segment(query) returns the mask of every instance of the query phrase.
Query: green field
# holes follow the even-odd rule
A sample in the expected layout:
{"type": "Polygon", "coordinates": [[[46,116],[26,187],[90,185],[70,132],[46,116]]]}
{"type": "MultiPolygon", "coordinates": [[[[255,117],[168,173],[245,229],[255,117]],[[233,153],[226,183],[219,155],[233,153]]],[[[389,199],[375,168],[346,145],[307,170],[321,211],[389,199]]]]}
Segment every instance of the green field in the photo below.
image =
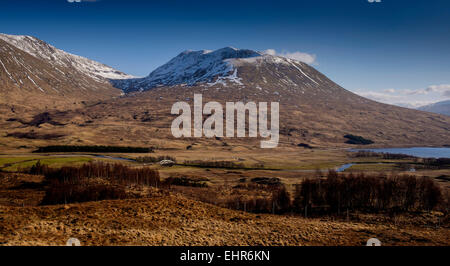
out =
{"type": "Polygon", "coordinates": [[[60,167],[66,165],[77,165],[89,162],[94,159],[87,157],[17,157],[15,158],[0,158],[0,165],[3,171],[12,172],[17,171],[18,169],[30,167],[34,165],[40,160],[41,164],[48,165],[52,167],[60,167]]]}

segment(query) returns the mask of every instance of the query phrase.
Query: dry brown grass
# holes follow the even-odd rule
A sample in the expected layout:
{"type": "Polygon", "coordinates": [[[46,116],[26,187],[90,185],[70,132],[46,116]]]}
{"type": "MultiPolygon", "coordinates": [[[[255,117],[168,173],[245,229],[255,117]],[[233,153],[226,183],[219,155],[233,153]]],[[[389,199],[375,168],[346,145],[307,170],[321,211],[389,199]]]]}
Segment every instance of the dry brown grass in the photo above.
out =
{"type": "Polygon", "coordinates": [[[2,218],[0,222],[0,242],[4,245],[64,245],[69,237],[78,237],[84,245],[273,245],[282,246],[293,245],[297,246],[308,245],[363,245],[370,237],[377,237],[386,245],[448,245],[450,241],[449,229],[403,224],[388,222],[382,217],[372,217],[367,221],[352,222],[312,219],[297,217],[245,213],[221,208],[173,195],[164,195],[156,193],[152,198],[137,200],[111,201],[48,207],[0,207],[2,218]]]}
{"type": "MultiPolygon", "coordinates": [[[[38,187],[25,188],[24,184],[40,183],[41,177],[12,174],[6,174],[1,176],[0,201],[0,245],[64,245],[69,237],[78,237],[84,245],[273,245],[282,246],[291,245],[295,246],[310,245],[363,245],[370,237],[377,237],[386,245],[450,245],[450,229],[440,213],[404,214],[393,217],[370,214],[352,214],[349,221],[334,218],[306,219],[299,216],[284,215],[254,214],[231,210],[189,198],[178,193],[169,193],[156,189],[147,190],[143,198],[137,199],[91,202],[79,204],[48,206],[36,206],[42,196],[42,189],[38,187]]],[[[194,193],[200,193],[206,197],[215,196],[197,188],[188,188],[194,193]]]]}

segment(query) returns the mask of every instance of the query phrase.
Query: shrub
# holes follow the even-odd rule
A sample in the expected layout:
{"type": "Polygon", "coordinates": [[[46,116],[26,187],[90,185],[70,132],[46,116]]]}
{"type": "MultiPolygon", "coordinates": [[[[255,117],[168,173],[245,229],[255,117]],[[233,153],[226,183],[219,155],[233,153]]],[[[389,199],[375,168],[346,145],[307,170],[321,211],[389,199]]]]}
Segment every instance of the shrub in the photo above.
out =
{"type": "Polygon", "coordinates": [[[207,168],[224,168],[228,169],[239,168],[244,168],[244,164],[230,161],[199,161],[201,160],[190,161],[186,160],[188,161],[184,161],[184,164],[188,166],[193,166],[207,168]]]}
{"type": "Polygon", "coordinates": [[[308,149],[313,149],[313,147],[311,145],[303,143],[296,144],[298,145],[296,146],[300,147],[308,149]]]}
{"type": "Polygon", "coordinates": [[[134,147],[112,146],[47,146],[45,147],[39,147],[38,150],[34,151],[36,153],[41,153],[64,152],[85,152],[104,153],[102,152],[111,153],[150,153],[154,152],[152,148],[140,147],[134,147]]]}
{"type": "Polygon", "coordinates": [[[169,160],[175,162],[176,162],[176,158],[169,156],[161,156],[155,157],[149,156],[145,156],[143,157],[139,157],[135,159],[137,162],[142,163],[156,163],[165,160],[169,160]]]}
{"type": "Polygon", "coordinates": [[[13,137],[23,139],[36,139],[47,140],[56,139],[66,136],[63,134],[54,133],[46,134],[42,134],[35,132],[28,132],[24,133],[20,132],[15,132],[7,134],[7,137],[13,137]]]}
{"type": "Polygon", "coordinates": [[[199,187],[208,187],[207,183],[204,181],[207,181],[207,179],[194,179],[186,177],[168,177],[170,178],[166,178],[162,183],[163,186],[171,187],[169,186],[173,185],[180,186],[199,187]]]}
{"type": "Polygon", "coordinates": [[[272,192],[272,208],[273,208],[272,212],[275,213],[283,213],[288,212],[291,208],[291,198],[284,185],[279,187],[272,192]]]}
{"type": "Polygon", "coordinates": [[[19,172],[26,173],[32,175],[43,175],[49,171],[48,165],[42,164],[41,163],[39,159],[38,162],[34,165],[28,168],[26,168],[18,169],[19,172]]]}
{"type": "Polygon", "coordinates": [[[362,151],[353,152],[350,154],[354,157],[359,158],[364,158],[379,157],[383,155],[380,153],[364,150],[360,150],[362,151]]]}
{"type": "Polygon", "coordinates": [[[450,158],[425,158],[423,159],[422,160],[422,167],[425,169],[441,169],[450,168],[450,158]]]}
{"type": "Polygon", "coordinates": [[[50,185],[47,189],[44,197],[40,205],[63,204],[74,203],[78,203],[92,201],[108,200],[119,199],[123,199],[128,198],[124,188],[119,186],[115,186],[102,184],[85,184],[81,182],[74,184],[67,183],[58,181],[59,180],[53,180],[50,185]]]}
{"type": "Polygon", "coordinates": [[[280,186],[281,184],[281,180],[278,178],[261,177],[251,178],[251,182],[262,185],[276,186],[280,186]]]}
{"type": "Polygon", "coordinates": [[[349,144],[362,145],[367,145],[375,143],[372,140],[366,139],[361,136],[351,135],[352,134],[348,134],[343,137],[348,139],[345,143],[349,144]]]}
{"type": "Polygon", "coordinates": [[[238,193],[238,194],[228,198],[226,202],[224,207],[231,209],[240,210],[248,212],[257,213],[267,213],[280,214],[285,213],[291,210],[291,198],[284,185],[281,185],[277,187],[267,187],[269,194],[261,195],[254,195],[250,196],[245,193],[238,193]]]}
{"type": "Polygon", "coordinates": [[[231,209],[244,211],[254,213],[271,213],[273,210],[273,206],[271,198],[269,197],[256,196],[244,198],[244,197],[240,195],[236,195],[236,196],[229,198],[226,202],[224,207],[231,209]]]}
{"type": "Polygon", "coordinates": [[[383,160],[384,159],[413,159],[417,158],[417,157],[409,155],[403,154],[384,153],[382,153],[383,160]]]}

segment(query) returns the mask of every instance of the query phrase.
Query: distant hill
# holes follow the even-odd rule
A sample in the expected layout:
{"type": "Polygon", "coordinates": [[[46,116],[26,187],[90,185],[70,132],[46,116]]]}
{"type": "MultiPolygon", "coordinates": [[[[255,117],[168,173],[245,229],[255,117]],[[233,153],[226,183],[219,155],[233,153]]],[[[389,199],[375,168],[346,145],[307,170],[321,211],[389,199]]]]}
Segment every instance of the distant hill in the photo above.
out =
{"type": "Polygon", "coordinates": [[[445,115],[450,116],[450,100],[445,100],[447,101],[443,101],[428,105],[420,107],[417,109],[424,111],[436,113],[445,115]]]}

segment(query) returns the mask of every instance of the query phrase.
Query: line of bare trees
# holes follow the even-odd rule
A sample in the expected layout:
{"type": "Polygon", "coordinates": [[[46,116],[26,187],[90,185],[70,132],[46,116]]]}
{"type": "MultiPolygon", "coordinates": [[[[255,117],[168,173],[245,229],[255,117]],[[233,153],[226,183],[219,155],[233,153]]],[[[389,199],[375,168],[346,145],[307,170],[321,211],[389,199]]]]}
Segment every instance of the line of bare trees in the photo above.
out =
{"type": "Polygon", "coordinates": [[[79,183],[80,180],[97,178],[104,179],[116,184],[125,185],[141,185],[158,187],[160,183],[159,171],[145,167],[141,167],[137,168],[118,163],[93,162],[81,165],[82,166],[64,166],[60,168],[52,168],[47,166],[49,165],[41,164],[39,160],[36,164],[29,168],[21,169],[22,172],[34,175],[41,175],[45,176],[46,181],[57,181],[65,183],[79,183]]]}
{"type": "Polygon", "coordinates": [[[35,175],[43,175],[47,184],[45,196],[41,204],[61,204],[79,202],[94,201],[112,199],[123,199],[128,197],[126,190],[126,186],[143,186],[160,187],[160,177],[158,171],[146,167],[136,168],[122,164],[116,163],[93,162],[79,166],[66,166],[59,168],[51,168],[38,162],[38,163],[29,168],[20,170],[23,172],[35,175]]]}
{"type": "Polygon", "coordinates": [[[437,208],[448,211],[449,198],[444,195],[437,183],[429,178],[409,175],[395,176],[388,176],[384,174],[369,175],[363,174],[339,174],[334,171],[330,171],[326,178],[310,178],[297,185],[291,197],[284,185],[268,186],[267,188],[271,196],[251,198],[237,195],[227,202],[225,207],[258,213],[274,213],[278,214],[291,212],[300,213],[307,216],[312,215],[339,215],[356,211],[367,213],[389,212],[396,213],[422,211],[430,211],[437,208]]]}
{"type": "Polygon", "coordinates": [[[419,177],[407,175],[403,176],[388,176],[384,174],[373,175],[357,174],[339,174],[334,171],[330,171],[326,178],[307,179],[296,187],[293,204],[294,210],[298,212],[313,213],[334,213],[339,214],[345,211],[380,212],[385,211],[402,212],[415,211],[430,211],[437,207],[443,200],[443,196],[440,188],[432,179],[424,177],[419,177]]]}

